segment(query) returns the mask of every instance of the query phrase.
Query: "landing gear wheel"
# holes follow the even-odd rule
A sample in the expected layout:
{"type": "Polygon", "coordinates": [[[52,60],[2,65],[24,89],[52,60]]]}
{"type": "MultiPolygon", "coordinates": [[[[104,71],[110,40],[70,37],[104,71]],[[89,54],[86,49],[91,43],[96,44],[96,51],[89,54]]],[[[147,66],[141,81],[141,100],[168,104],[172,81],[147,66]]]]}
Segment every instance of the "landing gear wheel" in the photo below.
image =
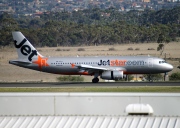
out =
{"type": "Polygon", "coordinates": [[[153,79],[151,74],[149,74],[148,78],[149,76],[149,82],[153,82],[153,79]]]}
{"type": "Polygon", "coordinates": [[[93,78],[92,81],[92,83],[98,83],[99,81],[99,79],[97,78],[93,78]]]}

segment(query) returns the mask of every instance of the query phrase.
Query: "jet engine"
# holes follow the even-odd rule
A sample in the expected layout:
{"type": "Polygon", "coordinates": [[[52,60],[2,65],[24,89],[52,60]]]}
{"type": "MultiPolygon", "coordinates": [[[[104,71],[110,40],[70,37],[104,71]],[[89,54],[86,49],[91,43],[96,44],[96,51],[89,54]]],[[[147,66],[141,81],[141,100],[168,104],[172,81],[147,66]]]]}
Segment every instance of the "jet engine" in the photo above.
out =
{"type": "Polygon", "coordinates": [[[111,80],[118,80],[123,78],[123,71],[106,71],[102,73],[101,76],[102,79],[111,80]]]}

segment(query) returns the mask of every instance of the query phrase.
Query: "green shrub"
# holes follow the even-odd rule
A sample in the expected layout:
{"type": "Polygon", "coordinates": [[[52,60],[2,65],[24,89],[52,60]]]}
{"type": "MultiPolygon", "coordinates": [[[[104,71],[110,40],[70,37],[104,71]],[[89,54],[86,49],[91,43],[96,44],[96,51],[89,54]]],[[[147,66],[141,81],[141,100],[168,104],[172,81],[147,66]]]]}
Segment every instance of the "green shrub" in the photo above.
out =
{"type": "Polygon", "coordinates": [[[58,49],[60,48],[56,49],[56,51],[70,51],[70,49],[58,49]]]}
{"type": "MultiPolygon", "coordinates": [[[[127,80],[128,78],[128,82],[129,81],[133,80],[134,76],[129,74],[130,75],[125,76],[128,77],[127,80]]],[[[126,78],[124,77],[123,79],[115,80],[116,81],[126,81],[126,78]]]]}
{"type": "Polygon", "coordinates": [[[115,48],[111,47],[113,48],[109,48],[109,51],[115,51],[115,48]]]}
{"type": "Polygon", "coordinates": [[[78,48],[78,51],[85,51],[85,49],[83,48],[78,48]]]}
{"type": "Polygon", "coordinates": [[[63,76],[57,77],[57,80],[63,82],[83,82],[84,81],[84,77],[78,76],[74,76],[68,75],[70,76],[63,76]]]}
{"type": "Polygon", "coordinates": [[[175,72],[177,73],[172,73],[169,78],[169,80],[174,81],[180,80],[180,72],[175,72]]]}
{"type": "Polygon", "coordinates": [[[62,50],[58,48],[58,49],[55,50],[57,51],[62,51],[62,50]]]}
{"type": "Polygon", "coordinates": [[[163,79],[163,78],[162,74],[158,73],[160,74],[152,74],[150,75],[151,77],[150,79],[149,75],[150,74],[144,74],[143,77],[148,81],[162,81],[163,79]]]}
{"type": "Polygon", "coordinates": [[[133,48],[131,47],[126,50],[133,50],[133,48]]]}
{"type": "Polygon", "coordinates": [[[63,51],[70,51],[70,49],[63,49],[63,51]]]}
{"type": "Polygon", "coordinates": [[[134,79],[134,76],[132,75],[128,75],[128,81],[130,81],[134,79]]]}
{"type": "Polygon", "coordinates": [[[149,48],[146,50],[156,50],[153,48],[149,48]]]}

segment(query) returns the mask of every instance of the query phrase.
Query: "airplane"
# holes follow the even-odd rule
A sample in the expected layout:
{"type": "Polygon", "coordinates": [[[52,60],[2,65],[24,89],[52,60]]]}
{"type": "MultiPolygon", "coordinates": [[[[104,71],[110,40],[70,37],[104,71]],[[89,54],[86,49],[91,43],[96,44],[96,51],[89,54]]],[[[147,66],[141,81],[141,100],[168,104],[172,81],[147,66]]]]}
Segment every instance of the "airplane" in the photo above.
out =
{"type": "Polygon", "coordinates": [[[93,75],[92,83],[98,83],[99,81],[99,77],[106,80],[118,80],[129,74],[149,74],[162,73],[166,73],[172,70],[173,70],[173,66],[165,61],[165,60],[160,58],[149,56],[108,56],[80,57],[59,57],[61,58],[53,57],[46,57],[41,55],[32,45],[25,37],[21,32],[17,31],[16,32],[12,32],[15,48],[17,49],[18,59],[14,60],[10,60],[9,63],[18,66],[43,72],[58,74],[69,75],[93,75]]]}

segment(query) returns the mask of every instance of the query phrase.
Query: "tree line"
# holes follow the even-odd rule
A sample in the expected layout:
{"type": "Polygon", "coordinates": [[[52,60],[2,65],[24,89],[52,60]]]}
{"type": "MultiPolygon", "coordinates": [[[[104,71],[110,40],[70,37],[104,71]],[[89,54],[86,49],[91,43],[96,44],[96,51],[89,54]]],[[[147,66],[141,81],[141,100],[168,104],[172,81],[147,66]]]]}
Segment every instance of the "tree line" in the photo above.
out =
{"type": "Polygon", "coordinates": [[[180,37],[180,6],[172,9],[155,11],[150,10],[140,11],[133,10],[126,13],[120,12],[115,8],[111,8],[104,10],[96,8],[71,12],[47,12],[41,15],[37,15],[32,17],[28,17],[21,15],[16,16],[5,13],[0,15],[0,46],[10,45],[13,41],[11,33],[13,31],[21,31],[33,44],[33,45],[41,47],[46,46],[52,47],[59,46],[75,46],[86,45],[117,44],[136,43],[163,42],[178,41],[178,37],[180,37]]]}

